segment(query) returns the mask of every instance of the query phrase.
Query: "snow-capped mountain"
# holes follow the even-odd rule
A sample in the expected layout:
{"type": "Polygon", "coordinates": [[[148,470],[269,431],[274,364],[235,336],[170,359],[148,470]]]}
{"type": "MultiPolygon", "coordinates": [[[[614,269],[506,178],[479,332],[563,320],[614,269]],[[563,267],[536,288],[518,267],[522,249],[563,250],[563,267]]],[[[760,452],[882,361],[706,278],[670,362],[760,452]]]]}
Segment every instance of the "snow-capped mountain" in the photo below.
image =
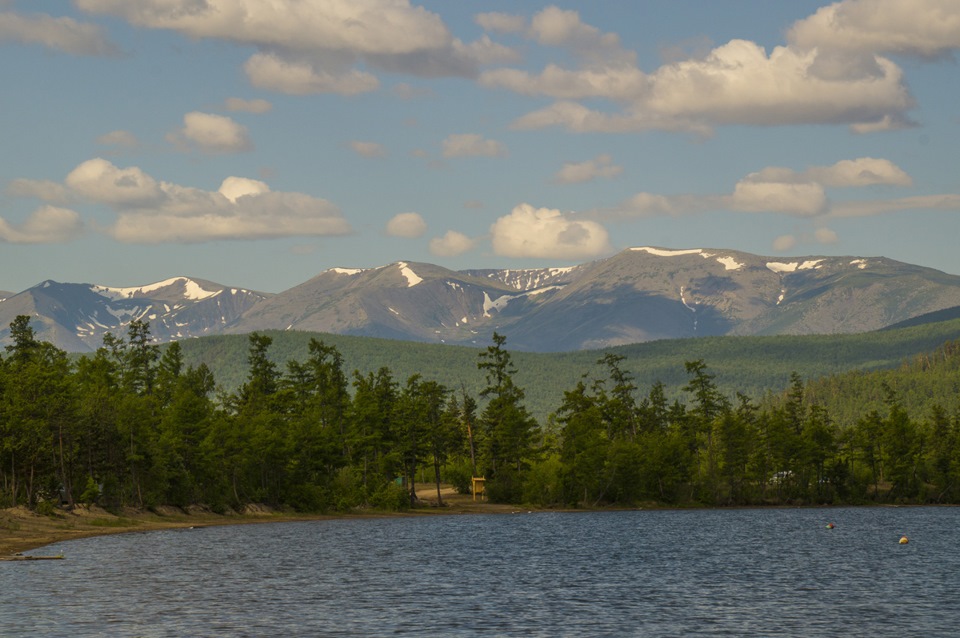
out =
{"type": "Polygon", "coordinates": [[[875,330],[934,311],[960,306],[960,277],[880,257],[826,257],[770,258],[731,250],[637,247],[605,259],[566,268],[453,271],[433,264],[402,262],[366,269],[333,268],[285,292],[268,295],[181,277],[136,289],[46,282],[0,302],[0,326],[7,327],[17,314],[30,314],[40,337],[70,351],[98,348],[105,332],[122,335],[131,319],[149,320],[151,333],[159,342],[204,335],[279,329],[324,332],[478,346],[488,345],[494,330],[507,336],[510,349],[540,351],[595,349],[656,339],[700,336],[837,333],[875,330]]]}
{"type": "Polygon", "coordinates": [[[237,319],[242,313],[267,297],[265,294],[223,286],[202,280],[176,277],[142,287],[118,288],[87,284],[60,283],[48,280],[0,302],[0,338],[6,336],[10,322],[18,315],[32,316],[31,324],[40,339],[48,341],[68,351],[93,351],[102,344],[103,337],[107,332],[125,338],[128,325],[134,320],[149,321],[151,336],[159,342],[222,332],[223,328],[237,319]]]}

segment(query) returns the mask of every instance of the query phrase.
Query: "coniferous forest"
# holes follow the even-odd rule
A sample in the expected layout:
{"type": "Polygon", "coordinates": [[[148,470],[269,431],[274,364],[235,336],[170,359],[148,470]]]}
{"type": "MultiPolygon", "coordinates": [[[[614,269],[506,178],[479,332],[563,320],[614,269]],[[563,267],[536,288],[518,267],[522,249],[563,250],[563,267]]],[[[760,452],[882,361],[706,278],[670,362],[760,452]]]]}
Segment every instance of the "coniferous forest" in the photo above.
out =
{"type": "Polygon", "coordinates": [[[221,390],[207,365],[186,366],[180,344],[154,345],[146,322],[133,321],[123,339],[109,334],[95,354],[74,359],[47,342],[38,341],[27,316],[20,316],[10,325],[12,343],[0,358],[0,507],[23,505],[43,511],[61,504],[96,503],[109,508],[202,504],[221,512],[255,502],[307,512],[410,508],[418,503],[415,485],[451,483],[467,492],[473,477],[486,477],[486,496],[493,501],[553,507],[695,506],[960,502],[960,412],[935,402],[908,410],[897,391],[897,380],[928,374],[957,380],[960,346],[951,343],[897,372],[834,377],[808,382],[794,373],[786,393],[758,398],[721,392],[705,360],[685,361],[682,399],[673,398],[661,382],[638,388],[622,354],[607,353],[600,358],[597,378],[584,377],[558,397],[559,408],[540,423],[530,414],[505,337],[497,334],[475,362],[486,382],[479,392],[415,374],[398,380],[387,365],[367,374],[346,370],[338,348],[312,338],[307,358],[279,365],[270,358],[271,336],[249,334],[245,381],[234,391],[221,390]],[[878,397],[878,406],[857,413],[860,396],[878,397]]]}

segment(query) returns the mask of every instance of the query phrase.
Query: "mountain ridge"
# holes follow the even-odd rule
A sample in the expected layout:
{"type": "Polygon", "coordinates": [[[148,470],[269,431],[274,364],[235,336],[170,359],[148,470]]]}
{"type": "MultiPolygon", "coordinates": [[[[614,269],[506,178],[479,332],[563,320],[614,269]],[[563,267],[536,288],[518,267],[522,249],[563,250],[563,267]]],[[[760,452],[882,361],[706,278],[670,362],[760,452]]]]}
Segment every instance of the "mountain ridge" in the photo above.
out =
{"type": "Polygon", "coordinates": [[[774,258],[726,249],[671,249],[645,246],[626,249],[608,258],[567,267],[516,269],[475,269],[456,271],[428,263],[401,261],[373,268],[332,268],[278,294],[263,293],[181,276],[138,287],[119,288],[99,285],[60,283],[49,280],[0,301],[0,340],[6,337],[6,327],[18,313],[35,317],[38,336],[68,351],[89,351],[98,348],[105,332],[122,333],[132,320],[150,321],[151,335],[159,342],[216,334],[238,334],[268,330],[294,330],[474,346],[487,344],[495,330],[509,336],[512,349],[540,352],[598,349],[654,340],[704,336],[850,333],[876,330],[924,315],[960,306],[960,276],[880,257],[822,256],[774,258]]]}

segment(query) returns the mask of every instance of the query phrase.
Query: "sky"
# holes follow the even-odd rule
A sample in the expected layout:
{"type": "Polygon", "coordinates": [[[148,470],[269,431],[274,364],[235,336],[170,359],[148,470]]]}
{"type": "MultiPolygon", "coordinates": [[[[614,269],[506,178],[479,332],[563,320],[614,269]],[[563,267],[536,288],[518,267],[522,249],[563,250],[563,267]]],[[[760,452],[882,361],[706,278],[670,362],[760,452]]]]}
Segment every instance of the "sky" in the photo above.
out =
{"type": "Polygon", "coordinates": [[[843,0],[837,3],[757,0],[587,0],[547,3],[518,0],[0,0],[0,290],[18,292],[47,280],[129,287],[185,276],[266,292],[281,292],[333,267],[366,268],[402,261],[429,262],[453,269],[562,267],[604,258],[631,246],[732,249],[773,257],[834,256],[887,257],[960,275],[960,0],[843,0]]]}

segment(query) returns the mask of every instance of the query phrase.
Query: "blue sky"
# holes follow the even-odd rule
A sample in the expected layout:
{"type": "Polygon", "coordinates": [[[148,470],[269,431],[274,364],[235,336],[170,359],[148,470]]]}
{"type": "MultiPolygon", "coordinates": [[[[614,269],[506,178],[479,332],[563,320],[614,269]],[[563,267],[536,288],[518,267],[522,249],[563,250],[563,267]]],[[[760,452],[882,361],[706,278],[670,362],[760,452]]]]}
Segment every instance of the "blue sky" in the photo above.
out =
{"type": "Polygon", "coordinates": [[[402,260],[435,263],[452,269],[563,266],[601,258],[631,246],[734,249],[775,257],[819,255],[884,256],[960,275],[960,172],[957,161],[960,145],[959,0],[727,1],[590,2],[337,0],[0,0],[0,290],[17,292],[45,280],[134,287],[181,275],[276,293],[332,267],[372,267],[402,260]]]}

